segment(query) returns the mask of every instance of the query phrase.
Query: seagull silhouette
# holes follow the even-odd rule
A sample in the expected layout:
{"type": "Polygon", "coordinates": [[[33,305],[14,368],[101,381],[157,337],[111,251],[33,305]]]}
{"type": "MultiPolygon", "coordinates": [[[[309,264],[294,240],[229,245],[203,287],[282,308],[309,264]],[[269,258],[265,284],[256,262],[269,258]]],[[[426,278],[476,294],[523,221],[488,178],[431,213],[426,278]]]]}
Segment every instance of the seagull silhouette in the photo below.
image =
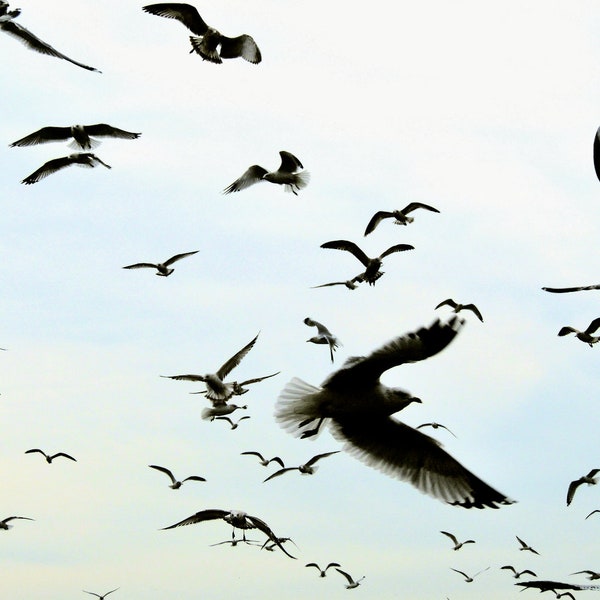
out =
{"type": "Polygon", "coordinates": [[[588,579],[591,580],[596,580],[600,579],[600,573],[590,570],[584,570],[582,571],[576,572],[571,574],[571,575],[580,574],[584,574],[588,575],[588,579]]]}
{"type": "Polygon", "coordinates": [[[155,275],[167,277],[173,273],[174,269],[169,267],[176,262],[188,256],[193,255],[200,251],[192,251],[175,255],[162,263],[138,263],[122,267],[126,269],[155,268],[157,271],[155,275]]]}
{"type": "Polygon", "coordinates": [[[33,521],[34,519],[26,517],[16,516],[11,516],[4,519],[0,520],[0,529],[4,530],[8,530],[14,526],[8,524],[10,521],[18,519],[27,520],[31,520],[33,521]]]}
{"type": "Polygon", "coordinates": [[[67,156],[50,160],[45,163],[39,168],[20,182],[26,185],[30,185],[38,182],[49,175],[69,166],[74,165],[89,168],[94,168],[100,164],[111,170],[111,166],[105,163],[98,157],[94,154],[90,153],[75,153],[67,156]]]}
{"type": "Polygon", "coordinates": [[[585,517],[586,520],[591,516],[596,513],[600,513],[600,509],[596,509],[592,511],[585,517]]]}
{"type": "Polygon", "coordinates": [[[521,577],[521,576],[525,574],[529,574],[534,577],[538,577],[537,576],[533,571],[526,569],[527,570],[518,571],[511,565],[506,565],[501,567],[501,569],[507,570],[511,570],[513,573],[513,577],[517,579],[521,577]]]}
{"type": "Polygon", "coordinates": [[[307,326],[316,327],[317,329],[317,335],[307,340],[309,342],[316,344],[326,344],[329,346],[331,362],[334,363],[334,356],[333,354],[340,344],[339,340],[322,324],[308,317],[303,321],[307,326]]]}
{"type": "Polygon", "coordinates": [[[458,542],[458,539],[451,533],[445,531],[441,531],[439,532],[443,534],[451,539],[454,545],[453,550],[456,551],[463,547],[463,545],[470,543],[475,543],[475,540],[471,540],[471,539],[463,541],[464,542],[458,542]]]}
{"type": "Polygon", "coordinates": [[[573,500],[575,493],[579,487],[583,484],[592,485],[597,485],[597,480],[596,476],[600,470],[600,469],[592,469],[587,475],[583,476],[576,480],[572,481],[569,485],[567,493],[567,506],[569,506],[573,500]]]}
{"type": "Polygon", "coordinates": [[[380,211],[374,214],[367,226],[363,235],[366,236],[372,232],[384,218],[394,218],[397,225],[403,225],[405,226],[414,221],[414,217],[408,216],[410,212],[420,208],[433,212],[439,213],[439,210],[427,204],[416,202],[412,202],[401,210],[387,211],[380,211]]]}
{"type": "Polygon", "coordinates": [[[314,289],[325,287],[329,287],[341,285],[344,285],[347,289],[352,290],[356,289],[358,286],[357,284],[365,280],[361,274],[349,280],[336,282],[332,282],[310,287],[314,289]]]}
{"type": "Polygon", "coordinates": [[[250,419],[250,416],[242,416],[237,422],[233,422],[232,419],[227,416],[217,416],[216,415],[215,420],[220,420],[227,421],[230,425],[230,429],[233,430],[237,429],[241,421],[246,419],[250,419]]]}
{"type": "MultiPolygon", "coordinates": [[[[260,382],[266,379],[270,378],[279,374],[281,372],[277,372],[266,376],[255,378],[250,379],[240,382],[235,381],[231,382],[225,382],[224,385],[227,386],[231,386],[232,395],[243,395],[249,391],[245,386],[260,382]]],[[[201,394],[206,396],[207,390],[196,392],[190,392],[190,394],[201,394]]]]}
{"type": "Polygon", "coordinates": [[[475,577],[476,577],[480,574],[488,570],[491,567],[487,567],[487,568],[480,571],[471,576],[468,575],[462,571],[452,568],[450,569],[464,576],[466,582],[469,583],[473,582],[475,577]]]}
{"type": "Polygon", "coordinates": [[[269,465],[271,462],[275,462],[279,464],[284,469],[284,463],[280,457],[276,456],[269,459],[265,459],[261,453],[254,451],[246,451],[241,453],[241,455],[250,455],[257,456],[261,465],[265,467],[269,465]]]}
{"type": "Polygon", "coordinates": [[[562,327],[558,333],[558,336],[565,336],[571,333],[576,333],[575,337],[583,342],[587,343],[591,347],[600,340],[600,336],[594,336],[590,334],[594,333],[600,326],[600,317],[593,320],[584,331],[580,331],[572,327],[568,326],[562,327]]]}
{"type": "Polygon", "coordinates": [[[279,396],[275,409],[275,417],[281,427],[298,437],[315,437],[326,420],[334,437],[345,443],[343,449],[365,463],[390,475],[409,482],[425,493],[454,505],[480,508],[511,504],[511,500],[485,483],[443,450],[438,441],[390,416],[420,399],[401,389],[387,387],[380,382],[380,376],[387,370],[399,365],[424,360],[437,354],[450,344],[465,322],[455,315],[447,324],[437,320],[431,325],[403,335],[389,342],[366,357],[349,358],[340,369],[329,376],[319,389],[295,377],[289,382],[279,396]]]}
{"type": "Polygon", "coordinates": [[[314,463],[324,458],[340,452],[341,451],[334,451],[321,454],[314,456],[309,460],[305,463],[297,467],[291,467],[283,468],[275,472],[265,479],[264,482],[268,481],[285,473],[290,471],[297,470],[304,475],[311,475],[315,473],[319,466],[314,463]]]}
{"type": "Polygon", "coordinates": [[[446,305],[450,306],[454,309],[453,312],[457,313],[463,310],[469,310],[473,312],[481,322],[483,322],[483,318],[479,310],[475,305],[471,303],[467,304],[462,304],[455,302],[453,299],[449,298],[438,304],[435,308],[436,310],[442,306],[446,305]]]}
{"type": "Polygon", "coordinates": [[[281,163],[277,170],[270,172],[258,165],[254,165],[250,167],[235,181],[223,190],[224,195],[234,192],[238,192],[261,181],[267,181],[276,184],[284,185],[285,191],[295,194],[308,185],[310,178],[309,172],[305,171],[298,172],[303,168],[302,163],[292,154],[286,151],[280,151],[281,163]]]}
{"type": "Polygon", "coordinates": [[[521,539],[517,536],[515,536],[521,547],[518,549],[521,551],[529,551],[539,556],[539,552],[538,552],[532,547],[527,544],[521,539]]]}
{"type": "Polygon", "coordinates": [[[223,59],[228,59],[242,57],[247,61],[256,64],[261,62],[261,53],[254,39],[249,35],[245,34],[231,38],[223,35],[215,29],[207,25],[198,12],[196,8],[188,4],[180,3],[159,3],[142,7],[145,12],[159,16],[178,20],[196,35],[189,38],[192,45],[190,53],[195,52],[200,55],[203,59],[216,64],[221,64],[223,59]]]}
{"type": "Polygon", "coordinates": [[[93,595],[99,598],[99,600],[104,600],[105,597],[112,593],[116,591],[121,588],[116,588],[102,595],[98,594],[94,592],[90,592],[88,591],[82,590],[83,592],[88,594],[93,595]]]}
{"type": "Polygon", "coordinates": [[[324,568],[326,569],[321,569],[319,565],[316,563],[312,562],[306,564],[305,567],[315,567],[319,572],[321,578],[322,578],[326,577],[326,573],[329,568],[334,567],[338,567],[342,566],[339,563],[335,562],[331,562],[324,568]]]}
{"type": "Polygon", "coordinates": [[[365,576],[363,576],[357,580],[354,580],[351,576],[351,575],[344,571],[336,567],[335,570],[345,577],[348,583],[346,586],[346,589],[350,589],[357,588],[360,584],[361,581],[365,579],[365,576]]]}
{"type": "Polygon", "coordinates": [[[450,430],[445,426],[439,423],[433,422],[429,423],[424,423],[416,427],[419,429],[426,427],[431,427],[435,429],[441,428],[446,430],[450,433],[456,438],[456,435],[450,430]]]}
{"type": "Polygon", "coordinates": [[[164,473],[171,479],[172,485],[168,486],[175,490],[180,488],[184,482],[189,480],[194,481],[201,481],[203,482],[207,480],[203,477],[197,476],[190,476],[180,481],[178,481],[170,470],[164,467],[156,465],[148,465],[149,467],[164,473]]]}
{"type": "Polygon", "coordinates": [[[48,464],[52,463],[53,459],[60,457],[64,457],[71,460],[76,462],[76,459],[68,454],[61,452],[51,455],[46,454],[43,450],[39,449],[30,449],[24,452],[27,453],[41,453],[45,458],[48,464]]]}

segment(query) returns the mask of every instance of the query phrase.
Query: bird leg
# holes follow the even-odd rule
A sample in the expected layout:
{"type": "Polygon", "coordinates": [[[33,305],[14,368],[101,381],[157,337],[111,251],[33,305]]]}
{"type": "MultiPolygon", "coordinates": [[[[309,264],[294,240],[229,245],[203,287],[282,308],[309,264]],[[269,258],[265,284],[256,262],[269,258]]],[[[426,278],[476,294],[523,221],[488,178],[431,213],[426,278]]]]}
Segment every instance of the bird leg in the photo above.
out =
{"type": "MultiPolygon", "coordinates": [[[[318,421],[317,425],[314,429],[308,430],[302,433],[300,437],[303,439],[317,435],[319,432],[319,430],[325,419],[325,417],[321,417],[318,421]]],[[[299,428],[310,423],[315,420],[315,418],[306,420],[299,424],[299,428]]]]}

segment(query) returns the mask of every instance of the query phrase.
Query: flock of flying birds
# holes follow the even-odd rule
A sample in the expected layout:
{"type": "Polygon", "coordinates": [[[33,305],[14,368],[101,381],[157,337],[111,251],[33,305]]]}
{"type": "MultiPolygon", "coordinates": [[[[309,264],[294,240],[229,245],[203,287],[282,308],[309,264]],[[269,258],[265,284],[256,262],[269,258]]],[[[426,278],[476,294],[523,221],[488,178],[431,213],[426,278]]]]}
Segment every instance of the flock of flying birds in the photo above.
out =
{"type": "MultiPolygon", "coordinates": [[[[440,302],[434,309],[449,306],[454,312],[446,322],[438,318],[430,325],[397,337],[365,356],[349,358],[318,387],[295,378],[286,384],[276,403],[274,416],[277,423],[292,435],[304,439],[314,439],[326,426],[345,451],[367,465],[411,484],[424,493],[455,506],[482,509],[510,505],[515,501],[484,482],[445,451],[439,442],[421,431],[424,427],[450,429],[436,422],[424,423],[414,429],[391,416],[421,399],[402,389],[386,387],[380,380],[381,374],[394,367],[431,358],[449,346],[466,322],[457,313],[469,310],[483,323],[483,315],[474,303],[463,304],[449,298],[440,302]]],[[[96,138],[108,137],[133,140],[142,135],[102,123],[92,125],[46,126],[11,143],[11,148],[66,141],[77,152],[50,160],[22,180],[28,186],[71,165],[87,167],[110,166],[90,151],[100,143],[96,138]]],[[[190,31],[191,53],[197,53],[204,61],[219,64],[225,59],[241,58],[256,65],[263,60],[258,46],[250,34],[228,37],[206,24],[194,6],[181,3],[160,3],[142,7],[146,13],[179,21],[190,31]]],[[[247,415],[234,422],[229,415],[248,406],[235,404],[232,399],[247,393],[249,386],[275,376],[278,372],[241,381],[226,379],[254,347],[258,334],[214,372],[160,376],[179,381],[202,382],[206,389],[196,393],[204,395],[209,404],[202,412],[202,418],[209,421],[226,420],[234,430],[247,415]]],[[[221,520],[232,527],[231,539],[212,545],[245,543],[271,551],[277,549],[290,558],[295,558],[283,545],[292,538],[278,537],[264,520],[242,511],[210,508],[202,510],[164,529],[168,530],[211,520],[221,520]],[[266,536],[264,543],[246,538],[246,530],[257,530],[266,536]],[[235,537],[236,528],[242,531],[242,538],[235,537]]],[[[299,159],[288,151],[280,151],[280,167],[271,171],[254,164],[223,190],[224,194],[239,192],[261,181],[282,185],[285,190],[296,195],[309,184],[310,176],[299,159]]],[[[413,250],[410,244],[396,244],[371,259],[355,242],[343,239],[325,242],[320,247],[350,252],[361,264],[361,271],[348,279],[313,286],[317,288],[343,285],[351,291],[364,281],[373,287],[383,274],[383,260],[392,254],[413,250]]],[[[0,30],[17,38],[34,51],[67,61],[84,69],[100,73],[98,69],[72,59],[37,37],[18,22],[21,9],[9,10],[9,3],[0,0],[0,30]]],[[[275,462],[280,468],[265,478],[265,483],[294,470],[305,476],[314,474],[320,461],[342,451],[335,450],[311,456],[304,464],[290,467],[278,456],[266,459],[259,451],[244,451],[240,455],[255,456],[264,468],[275,462]]],[[[392,219],[396,225],[405,226],[413,223],[415,210],[440,213],[435,207],[419,202],[412,202],[400,210],[376,212],[365,227],[364,236],[371,235],[383,220],[392,219]]],[[[307,342],[328,347],[331,363],[341,341],[321,323],[307,316],[303,323],[318,330],[307,342]]],[[[600,589],[596,586],[571,585],[561,582],[533,580],[516,585],[555,592],[556,597],[575,597],[569,590],[600,589]]],[[[124,269],[155,269],[158,276],[167,277],[174,273],[173,264],[199,252],[195,250],[177,254],[162,262],[140,262],[128,265],[124,269]]],[[[558,336],[572,334],[592,347],[600,338],[593,335],[600,327],[600,318],[595,318],[582,332],[568,325],[559,330],[558,336]]],[[[365,576],[355,579],[336,562],[329,562],[323,570],[315,561],[304,566],[316,569],[322,579],[332,567],[344,577],[348,589],[357,588],[365,576]]],[[[596,485],[599,469],[595,469],[571,482],[567,494],[567,505],[571,504],[580,485],[596,485]]],[[[195,474],[178,481],[170,469],[157,465],[148,466],[170,478],[170,489],[177,490],[187,481],[206,482],[204,477],[195,474]]],[[[37,447],[24,452],[42,454],[48,464],[60,457],[76,462],[74,457],[64,452],[49,454],[37,447]]],[[[564,293],[600,289],[600,285],[564,288],[543,288],[547,292],[564,293]]],[[[600,180],[600,127],[594,139],[594,166],[600,180]]],[[[459,541],[453,533],[441,531],[453,544],[452,550],[457,551],[476,540],[459,541]]],[[[530,568],[519,571],[511,564],[500,568],[510,571],[517,580],[524,575],[537,576],[530,568]]],[[[0,521],[0,529],[9,530],[11,520],[34,520],[23,516],[10,516],[0,521]]],[[[472,575],[452,568],[469,583],[489,567],[472,575]]],[[[585,570],[573,574],[586,574],[590,580],[600,579],[600,572],[585,570]]],[[[517,536],[521,551],[539,553],[517,536]]],[[[120,588],[101,594],[84,591],[101,599],[120,588]]]]}

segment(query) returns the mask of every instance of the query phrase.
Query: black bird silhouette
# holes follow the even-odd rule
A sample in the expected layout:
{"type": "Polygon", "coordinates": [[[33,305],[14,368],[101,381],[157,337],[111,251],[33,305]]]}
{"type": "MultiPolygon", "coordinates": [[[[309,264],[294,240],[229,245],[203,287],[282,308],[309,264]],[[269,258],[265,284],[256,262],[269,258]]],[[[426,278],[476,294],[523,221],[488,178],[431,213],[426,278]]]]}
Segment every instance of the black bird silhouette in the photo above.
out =
{"type": "Polygon", "coordinates": [[[506,565],[501,567],[501,569],[513,571],[513,577],[517,579],[521,577],[521,576],[525,574],[529,574],[534,577],[537,577],[536,573],[530,570],[526,569],[527,570],[518,571],[511,565],[506,565]]]}
{"type": "Polygon", "coordinates": [[[563,326],[558,333],[558,336],[565,336],[571,333],[575,333],[576,338],[586,343],[591,347],[600,340],[600,336],[594,336],[590,334],[594,333],[600,326],[600,317],[593,320],[584,331],[580,331],[570,326],[563,326]]]}
{"type": "Polygon", "coordinates": [[[36,183],[47,176],[72,165],[75,165],[88,168],[94,168],[100,164],[111,170],[111,166],[105,163],[98,157],[94,154],[90,153],[75,153],[70,155],[50,160],[45,163],[39,168],[20,182],[27,185],[36,183]]]}
{"type": "Polygon", "coordinates": [[[316,563],[312,562],[306,564],[305,567],[314,567],[319,571],[320,575],[321,579],[322,578],[326,577],[326,573],[329,568],[334,567],[338,567],[342,566],[338,563],[334,562],[330,562],[325,568],[326,569],[321,569],[319,565],[316,563]]]}
{"type": "Polygon", "coordinates": [[[162,263],[138,263],[122,267],[125,269],[154,268],[158,270],[155,275],[167,277],[175,270],[169,267],[176,262],[188,256],[193,255],[200,251],[192,251],[175,255],[162,263]]]}
{"type": "Polygon", "coordinates": [[[170,478],[172,483],[169,487],[173,489],[179,489],[185,481],[191,480],[194,481],[201,481],[203,482],[207,480],[203,477],[197,476],[190,476],[180,481],[175,478],[172,472],[168,469],[164,467],[156,465],[148,465],[149,467],[164,473],[170,478]]]}
{"type": "Polygon", "coordinates": [[[581,570],[583,571],[576,572],[571,574],[571,575],[580,574],[584,574],[588,575],[588,579],[591,580],[596,580],[600,579],[600,573],[592,570],[581,570]]]}
{"type": "Polygon", "coordinates": [[[315,289],[324,287],[328,287],[340,285],[344,285],[347,289],[352,290],[356,289],[358,286],[357,284],[364,281],[362,274],[349,280],[336,282],[332,282],[310,287],[311,289],[315,289]]]}
{"type": "Polygon", "coordinates": [[[268,477],[262,482],[268,481],[289,471],[298,470],[301,474],[306,475],[311,475],[315,473],[318,468],[316,462],[324,458],[340,452],[341,451],[334,451],[321,454],[314,456],[309,460],[305,463],[297,467],[291,467],[283,468],[275,472],[268,477]]]}
{"type": "Polygon", "coordinates": [[[470,543],[475,543],[475,540],[471,540],[471,539],[460,542],[458,540],[453,534],[445,531],[441,531],[439,532],[450,538],[454,545],[453,550],[456,551],[463,547],[463,545],[470,543]]]}
{"type": "Polygon", "coordinates": [[[452,307],[455,314],[463,310],[469,310],[473,312],[481,322],[483,322],[483,318],[478,308],[472,303],[466,304],[457,303],[453,299],[449,298],[438,304],[435,308],[436,310],[442,306],[447,305],[452,307]]]}
{"type": "Polygon", "coordinates": [[[357,580],[354,580],[351,575],[344,571],[336,567],[335,570],[345,577],[347,581],[346,589],[350,589],[357,588],[360,584],[361,581],[365,579],[365,576],[363,576],[357,580]]]}
{"type": "Polygon", "coordinates": [[[562,288],[542,287],[542,290],[553,293],[568,293],[572,292],[592,290],[596,290],[600,289],[600,285],[591,285],[587,286],[573,287],[562,288]]]}
{"type": "Polygon", "coordinates": [[[68,454],[61,452],[51,455],[46,454],[43,450],[39,449],[30,449],[24,452],[27,453],[41,453],[45,458],[47,463],[50,464],[55,458],[60,457],[64,457],[71,460],[76,462],[76,459],[68,454]]]}
{"type": "Polygon", "coordinates": [[[8,524],[11,521],[16,519],[29,520],[34,520],[34,519],[26,517],[16,516],[11,516],[4,519],[0,520],[0,529],[5,530],[9,530],[12,526],[8,524]]]}
{"type": "Polygon", "coordinates": [[[306,341],[316,344],[325,344],[329,346],[331,362],[334,363],[334,352],[340,344],[338,339],[322,324],[308,317],[303,321],[307,326],[316,327],[317,329],[317,334],[306,341]]]}
{"type": "Polygon", "coordinates": [[[83,593],[89,593],[87,594],[93,595],[99,598],[99,600],[104,600],[105,597],[112,593],[116,591],[121,588],[116,588],[102,595],[96,593],[83,590],[81,590],[85,592],[83,593]]]}
{"type": "Polygon", "coordinates": [[[439,423],[435,422],[432,422],[428,423],[424,423],[420,425],[417,426],[417,430],[426,427],[433,427],[431,428],[436,429],[440,428],[444,429],[450,433],[455,437],[457,436],[449,429],[445,426],[439,423]]]}
{"type": "Polygon", "coordinates": [[[441,211],[427,204],[416,202],[412,202],[401,210],[387,211],[380,211],[374,214],[367,226],[363,235],[366,236],[372,232],[383,219],[390,218],[394,218],[397,225],[403,225],[405,226],[414,221],[414,217],[408,216],[409,213],[419,208],[438,213],[441,211]]]}
{"type": "Polygon", "coordinates": [[[469,583],[473,582],[475,577],[476,577],[480,574],[488,570],[491,567],[487,567],[487,568],[480,571],[471,576],[468,575],[462,571],[452,568],[450,569],[464,576],[466,582],[469,583]]]}
{"type": "Polygon", "coordinates": [[[600,470],[600,469],[592,469],[587,475],[583,476],[578,479],[571,482],[568,488],[567,495],[567,506],[569,506],[573,500],[575,493],[580,486],[584,484],[591,485],[597,485],[597,480],[596,476],[600,470]]]}
{"type": "Polygon", "coordinates": [[[238,428],[239,424],[242,420],[249,419],[252,417],[248,416],[243,416],[236,422],[232,421],[232,419],[227,416],[217,416],[216,415],[215,420],[222,420],[228,422],[231,430],[234,430],[238,428]]]}
{"type": "Polygon", "coordinates": [[[539,552],[538,552],[532,547],[526,543],[520,538],[517,536],[515,536],[521,547],[518,549],[521,551],[529,551],[539,556],[539,552]]]}
{"type": "Polygon", "coordinates": [[[598,128],[594,137],[593,148],[593,158],[595,173],[600,181],[600,128],[598,128]]]}
{"type": "Polygon", "coordinates": [[[279,464],[283,468],[285,465],[281,458],[278,456],[273,457],[269,459],[265,459],[261,453],[254,451],[246,451],[241,453],[241,455],[250,455],[257,456],[261,465],[265,467],[269,465],[271,462],[275,462],[279,464]]]}

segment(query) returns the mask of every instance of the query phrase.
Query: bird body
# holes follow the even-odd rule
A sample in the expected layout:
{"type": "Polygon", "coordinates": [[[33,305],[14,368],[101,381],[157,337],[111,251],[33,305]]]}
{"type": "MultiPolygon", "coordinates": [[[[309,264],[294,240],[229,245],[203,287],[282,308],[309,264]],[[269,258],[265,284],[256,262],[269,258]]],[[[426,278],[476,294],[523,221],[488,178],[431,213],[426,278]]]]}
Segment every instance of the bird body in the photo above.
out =
{"type": "Polygon", "coordinates": [[[158,269],[156,275],[166,277],[172,274],[174,270],[173,268],[169,268],[172,264],[188,256],[193,255],[200,251],[192,251],[175,255],[162,263],[138,263],[122,267],[126,269],[153,268],[158,269]]]}
{"type": "Polygon", "coordinates": [[[111,166],[107,164],[94,154],[90,153],[75,153],[67,156],[54,159],[47,162],[20,182],[27,185],[36,183],[47,176],[72,165],[75,165],[88,168],[93,168],[101,164],[111,170],[111,166]]]}
{"type": "Polygon", "coordinates": [[[573,327],[567,326],[562,327],[558,333],[558,336],[564,336],[575,332],[575,337],[583,342],[587,343],[591,347],[599,341],[600,341],[600,336],[594,336],[590,334],[594,333],[600,326],[600,317],[593,320],[584,331],[579,331],[573,327]]]}
{"type": "Polygon", "coordinates": [[[191,480],[192,481],[201,481],[203,482],[207,480],[203,477],[197,476],[190,476],[180,481],[176,479],[171,471],[167,468],[156,465],[149,465],[149,467],[164,473],[169,477],[172,483],[169,487],[173,489],[179,489],[185,481],[191,480]]]}
{"type": "Polygon", "coordinates": [[[584,484],[591,485],[597,485],[597,478],[596,476],[600,470],[595,468],[591,470],[588,474],[583,476],[578,479],[571,482],[568,488],[567,495],[567,506],[569,506],[573,500],[575,493],[580,486],[584,484]]]}
{"type": "Polygon", "coordinates": [[[472,303],[466,304],[457,303],[453,299],[449,298],[438,304],[435,308],[436,310],[442,306],[447,305],[452,307],[455,314],[463,310],[469,310],[473,312],[481,322],[483,322],[483,318],[478,308],[472,303]]]}
{"type": "Polygon", "coordinates": [[[55,454],[51,455],[46,454],[43,450],[39,449],[31,449],[24,452],[27,453],[40,453],[44,455],[45,459],[48,464],[52,463],[53,460],[58,457],[64,457],[71,460],[76,462],[75,458],[63,452],[59,452],[55,454]]]}
{"type": "Polygon", "coordinates": [[[307,340],[307,342],[318,344],[326,344],[329,346],[331,362],[334,363],[334,356],[333,354],[340,344],[338,339],[322,324],[308,317],[304,319],[304,323],[308,326],[313,326],[317,328],[318,336],[314,336],[307,340]]]}
{"type": "Polygon", "coordinates": [[[416,202],[412,202],[401,210],[387,211],[379,211],[373,215],[366,228],[363,236],[366,236],[372,232],[383,219],[390,218],[395,218],[394,224],[401,225],[405,226],[414,221],[414,217],[408,215],[409,213],[419,208],[438,213],[441,211],[427,204],[416,202]]]}

